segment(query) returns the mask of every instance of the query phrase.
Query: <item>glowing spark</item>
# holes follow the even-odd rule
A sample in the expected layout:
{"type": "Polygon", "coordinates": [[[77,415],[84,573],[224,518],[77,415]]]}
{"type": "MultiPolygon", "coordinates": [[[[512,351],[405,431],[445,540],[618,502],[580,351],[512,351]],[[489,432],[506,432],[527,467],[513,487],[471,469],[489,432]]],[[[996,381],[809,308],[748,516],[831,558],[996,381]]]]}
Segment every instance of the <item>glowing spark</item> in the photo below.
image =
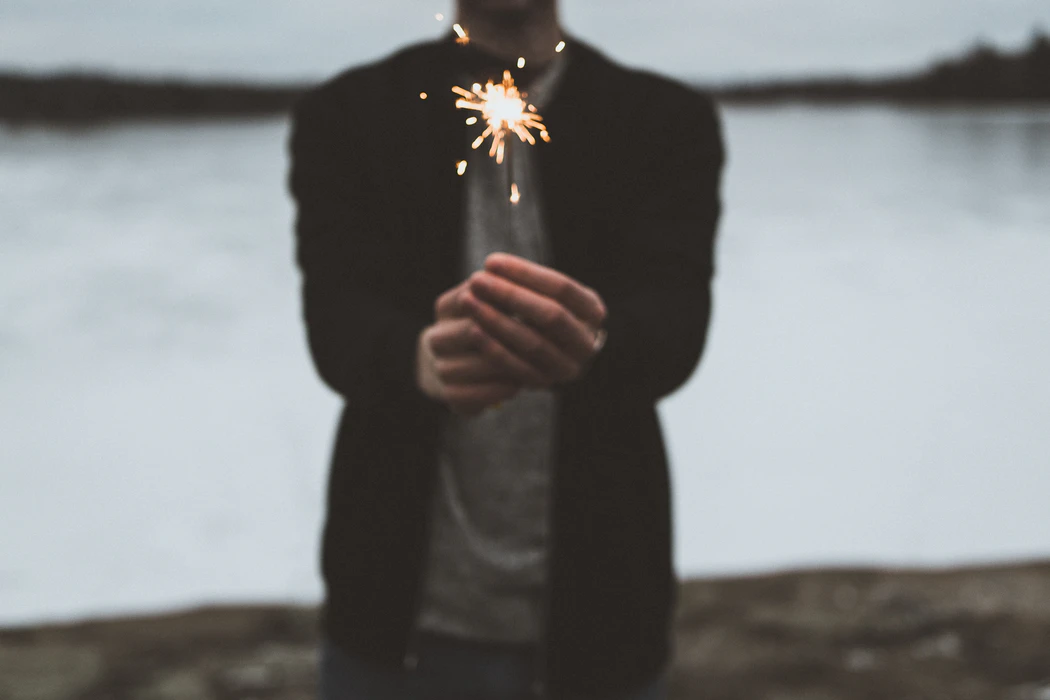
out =
{"type": "Polygon", "coordinates": [[[467,118],[465,123],[468,125],[473,125],[477,123],[478,122],[478,118],[473,116],[468,118],[467,118]]]}
{"type": "Polygon", "coordinates": [[[460,24],[457,23],[453,25],[453,28],[456,33],[458,37],[455,43],[459,44],[464,45],[469,43],[469,37],[467,33],[460,24]]]}
{"type": "Polygon", "coordinates": [[[517,204],[520,200],[520,193],[518,187],[516,183],[512,183],[511,188],[510,202],[513,204],[517,204]]]}
{"type": "Polygon", "coordinates": [[[444,15],[440,13],[435,14],[435,19],[439,22],[443,21],[444,19],[444,15]]]}
{"type": "Polygon", "coordinates": [[[465,174],[467,167],[467,160],[462,160],[457,163],[457,172],[459,176],[463,176],[465,174]]]}
{"type": "Polygon", "coordinates": [[[428,97],[427,93],[425,92],[421,92],[419,96],[421,100],[426,100],[428,97]]]}
{"type": "Polygon", "coordinates": [[[564,41],[560,41],[555,48],[556,53],[561,53],[566,47],[566,42],[564,41]]]}
{"type": "Polygon", "coordinates": [[[480,84],[474,84],[472,92],[460,87],[453,87],[452,91],[461,97],[456,102],[456,108],[479,111],[488,128],[471,144],[473,149],[479,148],[489,136],[493,137],[488,156],[496,158],[497,163],[502,164],[506,149],[506,141],[510,133],[517,135],[521,142],[535,145],[536,140],[530,130],[538,130],[541,139],[545,141],[551,140],[542,119],[534,107],[525,101],[527,95],[520,92],[509,71],[505,71],[502,84],[487,83],[483,89],[480,84]]]}
{"type": "Polygon", "coordinates": [[[524,57],[519,57],[517,62],[517,66],[519,69],[523,69],[526,65],[526,61],[524,57]]]}

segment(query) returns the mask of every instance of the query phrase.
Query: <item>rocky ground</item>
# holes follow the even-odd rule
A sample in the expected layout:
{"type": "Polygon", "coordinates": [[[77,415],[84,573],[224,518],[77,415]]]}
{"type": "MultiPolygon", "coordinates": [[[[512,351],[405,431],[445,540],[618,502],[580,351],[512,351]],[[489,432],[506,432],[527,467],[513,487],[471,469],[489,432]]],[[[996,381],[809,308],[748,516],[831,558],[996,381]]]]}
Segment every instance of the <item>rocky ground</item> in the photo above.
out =
{"type": "MultiPolygon", "coordinates": [[[[673,700],[1050,700],[1050,562],[1008,567],[930,572],[858,570],[814,571],[735,579],[684,581],[677,623],[677,650],[672,678],[673,700]]],[[[316,657],[315,609],[290,607],[220,607],[152,617],[0,630],[0,700],[121,699],[148,700],[305,699],[314,697],[316,657]]]]}

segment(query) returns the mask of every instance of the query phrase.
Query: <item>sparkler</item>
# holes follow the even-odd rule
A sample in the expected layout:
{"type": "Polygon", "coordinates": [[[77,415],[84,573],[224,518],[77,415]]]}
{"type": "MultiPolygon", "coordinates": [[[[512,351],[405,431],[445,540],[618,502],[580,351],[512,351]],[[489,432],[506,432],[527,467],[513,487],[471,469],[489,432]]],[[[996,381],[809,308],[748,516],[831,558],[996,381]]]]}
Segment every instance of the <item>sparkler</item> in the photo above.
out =
{"type": "MultiPolygon", "coordinates": [[[[550,137],[542,118],[534,106],[526,102],[527,94],[519,90],[509,70],[504,70],[502,83],[496,84],[490,79],[483,88],[480,83],[474,83],[471,91],[455,86],[451,90],[460,97],[456,102],[456,107],[480,112],[487,125],[485,131],[472,143],[472,149],[477,150],[488,137],[493,136],[489,156],[496,158],[497,164],[502,164],[509,150],[508,133],[515,133],[524,144],[536,145],[536,139],[529,130],[537,130],[541,139],[549,143],[550,137]]],[[[453,29],[457,36],[456,43],[462,45],[468,44],[470,40],[468,33],[459,23],[453,23],[453,29]]],[[[516,205],[520,200],[520,193],[516,184],[512,182],[510,202],[516,205]]],[[[466,161],[460,161],[456,163],[458,175],[462,176],[466,169],[466,161]]],[[[524,68],[526,61],[525,57],[519,57],[516,62],[519,69],[524,68]]],[[[478,123],[478,117],[472,116],[465,121],[468,126],[478,123]]],[[[560,52],[566,46],[563,40],[554,50],[560,52]]],[[[439,21],[443,21],[444,16],[439,13],[434,16],[439,21]]],[[[424,91],[419,97],[425,101],[428,96],[424,91]]]]}
{"type": "MultiPolygon", "coordinates": [[[[456,102],[456,108],[478,111],[487,125],[485,131],[472,143],[472,149],[477,150],[488,137],[493,136],[488,156],[496,158],[497,164],[502,164],[509,147],[509,134],[517,135],[521,142],[536,145],[536,139],[530,130],[537,130],[541,139],[550,142],[549,133],[535,107],[526,101],[527,95],[518,89],[509,70],[505,70],[502,83],[496,84],[491,80],[483,87],[476,82],[470,91],[458,86],[452,88],[453,92],[461,97],[456,102]]],[[[511,182],[510,204],[518,204],[521,196],[516,183],[511,182]]],[[[467,119],[468,125],[478,122],[476,116],[467,119]]],[[[519,64],[524,65],[524,59],[519,59],[519,64]]]]}
{"type": "Polygon", "coordinates": [[[509,70],[504,72],[502,84],[495,84],[491,80],[483,87],[476,82],[471,92],[458,86],[451,89],[461,98],[456,101],[456,108],[478,111],[488,127],[471,145],[476,151],[488,137],[493,136],[488,156],[496,158],[497,163],[502,164],[509,134],[513,133],[523,142],[535,145],[537,140],[529,130],[538,130],[540,138],[546,142],[551,140],[542,118],[534,106],[526,102],[527,94],[520,92],[509,70]]]}

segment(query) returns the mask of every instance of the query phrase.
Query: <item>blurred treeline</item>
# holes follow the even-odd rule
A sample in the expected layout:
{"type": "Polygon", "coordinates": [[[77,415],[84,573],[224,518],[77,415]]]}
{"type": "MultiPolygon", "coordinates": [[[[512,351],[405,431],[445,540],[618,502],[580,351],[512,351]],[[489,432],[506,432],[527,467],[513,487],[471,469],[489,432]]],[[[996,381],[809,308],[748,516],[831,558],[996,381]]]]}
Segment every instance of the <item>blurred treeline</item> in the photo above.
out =
{"type": "Polygon", "coordinates": [[[979,44],[963,57],[939,61],[922,73],[864,80],[847,78],[765,82],[746,85],[728,86],[717,91],[723,98],[762,101],[779,99],[824,100],[873,100],[919,102],[1049,102],[1050,98],[1050,36],[1037,30],[1027,48],[1017,52],[1004,52],[984,43],[979,44]]]}
{"type": "MultiPolygon", "coordinates": [[[[0,72],[0,122],[91,122],[135,118],[181,119],[186,118],[213,118],[284,113],[309,85],[203,84],[190,81],[128,78],[82,73],[34,75],[0,72]]],[[[1008,102],[1050,102],[1050,36],[1037,30],[1028,47],[1018,52],[1004,52],[982,42],[961,58],[941,61],[917,74],[868,79],[850,77],[771,81],[708,88],[722,99],[730,101],[765,102],[783,100],[814,101],[860,101],[1001,103],[1008,102]]]]}
{"type": "Polygon", "coordinates": [[[144,78],[128,78],[86,73],[66,73],[42,76],[0,73],[0,122],[66,122],[70,123],[97,122],[122,119],[166,119],[235,117],[276,114],[287,111],[293,102],[307,87],[303,85],[204,84],[181,80],[152,80],[144,78]]]}

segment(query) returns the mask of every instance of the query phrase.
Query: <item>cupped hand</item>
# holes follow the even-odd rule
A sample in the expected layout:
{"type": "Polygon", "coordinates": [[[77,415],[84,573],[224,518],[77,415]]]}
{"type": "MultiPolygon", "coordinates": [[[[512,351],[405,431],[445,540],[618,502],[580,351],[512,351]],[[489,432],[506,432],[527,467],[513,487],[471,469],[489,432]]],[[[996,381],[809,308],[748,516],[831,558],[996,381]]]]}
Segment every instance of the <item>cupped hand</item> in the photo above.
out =
{"type": "Polygon", "coordinates": [[[417,349],[417,384],[425,394],[448,405],[452,411],[460,415],[475,416],[488,407],[513,397],[524,387],[539,387],[544,385],[545,377],[485,332],[470,315],[469,309],[474,300],[469,279],[442,294],[435,302],[435,322],[421,333],[417,349]]]}
{"type": "Polygon", "coordinates": [[[457,299],[480,329],[499,345],[542,377],[541,387],[580,379],[601,346],[598,336],[607,315],[604,301],[595,290],[558,271],[520,257],[504,253],[493,253],[486,258],[485,269],[475,273],[468,279],[470,295],[460,294],[457,299]]]}

